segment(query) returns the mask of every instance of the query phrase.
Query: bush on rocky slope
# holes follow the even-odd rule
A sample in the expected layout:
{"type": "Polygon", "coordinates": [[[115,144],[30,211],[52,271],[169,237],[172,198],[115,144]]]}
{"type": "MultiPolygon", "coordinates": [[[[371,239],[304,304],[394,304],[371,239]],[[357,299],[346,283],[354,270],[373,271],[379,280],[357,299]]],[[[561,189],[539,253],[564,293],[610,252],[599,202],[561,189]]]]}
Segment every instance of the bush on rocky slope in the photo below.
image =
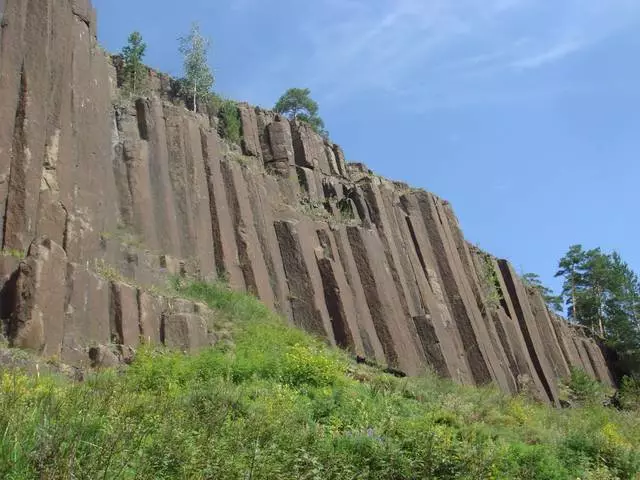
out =
{"type": "Polygon", "coordinates": [[[236,325],[235,341],[192,356],[149,348],[139,352],[133,365],[123,372],[105,371],[90,375],[83,384],[52,376],[33,376],[5,370],[0,378],[0,478],[13,479],[299,479],[635,479],[640,471],[640,415],[594,406],[558,411],[522,398],[510,398],[495,390],[464,387],[427,375],[414,379],[399,379],[362,365],[354,365],[344,354],[328,348],[310,336],[285,324],[255,299],[220,286],[185,282],[175,285],[182,295],[205,301],[236,325]]]}

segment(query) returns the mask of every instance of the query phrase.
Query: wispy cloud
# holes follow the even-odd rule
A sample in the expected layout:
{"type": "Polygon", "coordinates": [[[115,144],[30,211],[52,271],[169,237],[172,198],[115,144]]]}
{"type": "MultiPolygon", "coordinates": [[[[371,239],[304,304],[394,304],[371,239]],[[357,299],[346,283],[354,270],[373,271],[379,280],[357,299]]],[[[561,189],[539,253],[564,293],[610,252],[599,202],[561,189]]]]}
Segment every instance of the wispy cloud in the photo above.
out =
{"type": "Polygon", "coordinates": [[[298,30],[311,52],[297,64],[298,75],[324,94],[325,98],[338,100],[362,91],[377,90],[392,95],[427,93],[438,89],[444,84],[471,89],[470,80],[479,76],[512,75],[548,68],[583,52],[611,34],[634,23],[640,23],[640,2],[633,0],[562,0],[555,2],[544,0],[398,0],[392,2],[376,0],[319,0],[311,15],[298,25],[298,30]]]}
{"type": "Polygon", "coordinates": [[[392,97],[407,108],[422,109],[530,98],[585,90],[584,86],[568,79],[566,85],[556,83],[549,88],[542,88],[539,77],[588,52],[607,38],[631,26],[640,26],[640,0],[395,0],[317,0],[308,3],[297,0],[280,0],[277,4],[280,29],[276,32],[265,31],[265,35],[279,35],[281,48],[270,53],[258,70],[269,75],[247,79],[242,91],[260,90],[265,98],[268,83],[276,91],[294,84],[309,86],[325,105],[338,106],[346,100],[364,93],[392,97]]]}
{"type": "Polygon", "coordinates": [[[561,42],[541,52],[528,57],[523,57],[518,59],[510,64],[514,67],[520,69],[532,69],[539,68],[551,63],[559,61],[583,49],[587,44],[587,42],[573,39],[563,42],[561,42]]]}

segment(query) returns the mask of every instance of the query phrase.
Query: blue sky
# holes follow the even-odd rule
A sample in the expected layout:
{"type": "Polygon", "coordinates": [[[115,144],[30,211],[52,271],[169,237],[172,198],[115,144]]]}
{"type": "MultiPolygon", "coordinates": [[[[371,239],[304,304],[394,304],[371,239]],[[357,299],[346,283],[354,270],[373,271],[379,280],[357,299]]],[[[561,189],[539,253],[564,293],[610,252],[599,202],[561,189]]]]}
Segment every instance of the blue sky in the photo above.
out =
{"type": "Polygon", "coordinates": [[[177,76],[182,72],[177,40],[195,20],[214,42],[209,61],[216,74],[216,90],[229,97],[268,107],[289,87],[310,87],[333,140],[343,146],[349,161],[363,161],[378,173],[434,192],[452,202],[468,239],[496,255],[510,259],[519,270],[537,272],[553,288],[559,285],[553,278],[558,260],[572,243],[618,250],[636,271],[640,271],[640,221],[640,0],[248,0],[93,0],[99,12],[99,40],[109,51],[119,51],[131,31],[139,29],[148,45],[147,64],[177,76]]]}

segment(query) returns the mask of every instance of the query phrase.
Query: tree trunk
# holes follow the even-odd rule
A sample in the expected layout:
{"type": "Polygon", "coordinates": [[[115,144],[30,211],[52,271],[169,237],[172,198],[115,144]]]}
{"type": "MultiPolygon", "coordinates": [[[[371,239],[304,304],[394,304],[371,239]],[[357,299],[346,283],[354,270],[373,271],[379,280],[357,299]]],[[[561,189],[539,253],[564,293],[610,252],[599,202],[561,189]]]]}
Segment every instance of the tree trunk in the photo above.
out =
{"type": "Polygon", "coordinates": [[[571,277],[572,287],[572,307],[574,320],[578,323],[579,323],[577,312],[577,305],[576,294],[575,279],[573,273],[571,277]]]}
{"type": "Polygon", "coordinates": [[[194,84],[193,101],[193,109],[194,113],[197,113],[197,80],[194,80],[194,84]]]}
{"type": "Polygon", "coordinates": [[[605,336],[604,324],[603,321],[604,317],[603,308],[602,293],[600,288],[596,288],[596,292],[598,300],[598,319],[600,334],[603,339],[605,336]]]}

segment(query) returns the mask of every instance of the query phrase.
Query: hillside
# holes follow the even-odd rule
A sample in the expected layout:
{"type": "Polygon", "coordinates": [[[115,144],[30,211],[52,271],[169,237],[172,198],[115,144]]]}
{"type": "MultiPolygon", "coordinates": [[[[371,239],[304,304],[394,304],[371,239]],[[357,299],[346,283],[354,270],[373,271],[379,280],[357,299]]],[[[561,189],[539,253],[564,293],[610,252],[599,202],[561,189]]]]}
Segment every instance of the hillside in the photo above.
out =
{"type": "Polygon", "coordinates": [[[180,281],[174,294],[208,304],[218,321],[232,325],[235,343],[224,342],[195,356],[144,347],[131,366],[120,372],[108,370],[88,375],[81,384],[49,375],[32,376],[6,371],[0,380],[0,476],[14,480],[66,478],[153,479],[482,479],[634,479],[640,470],[640,416],[592,404],[564,410],[552,409],[531,400],[526,394],[511,398],[494,388],[463,387],[429,374],[416,378],[396,378],[372,367],[351,363],[341,351],[330,349],[307,334],[286,325],[255,298],[221,286],[180,281]]]}

